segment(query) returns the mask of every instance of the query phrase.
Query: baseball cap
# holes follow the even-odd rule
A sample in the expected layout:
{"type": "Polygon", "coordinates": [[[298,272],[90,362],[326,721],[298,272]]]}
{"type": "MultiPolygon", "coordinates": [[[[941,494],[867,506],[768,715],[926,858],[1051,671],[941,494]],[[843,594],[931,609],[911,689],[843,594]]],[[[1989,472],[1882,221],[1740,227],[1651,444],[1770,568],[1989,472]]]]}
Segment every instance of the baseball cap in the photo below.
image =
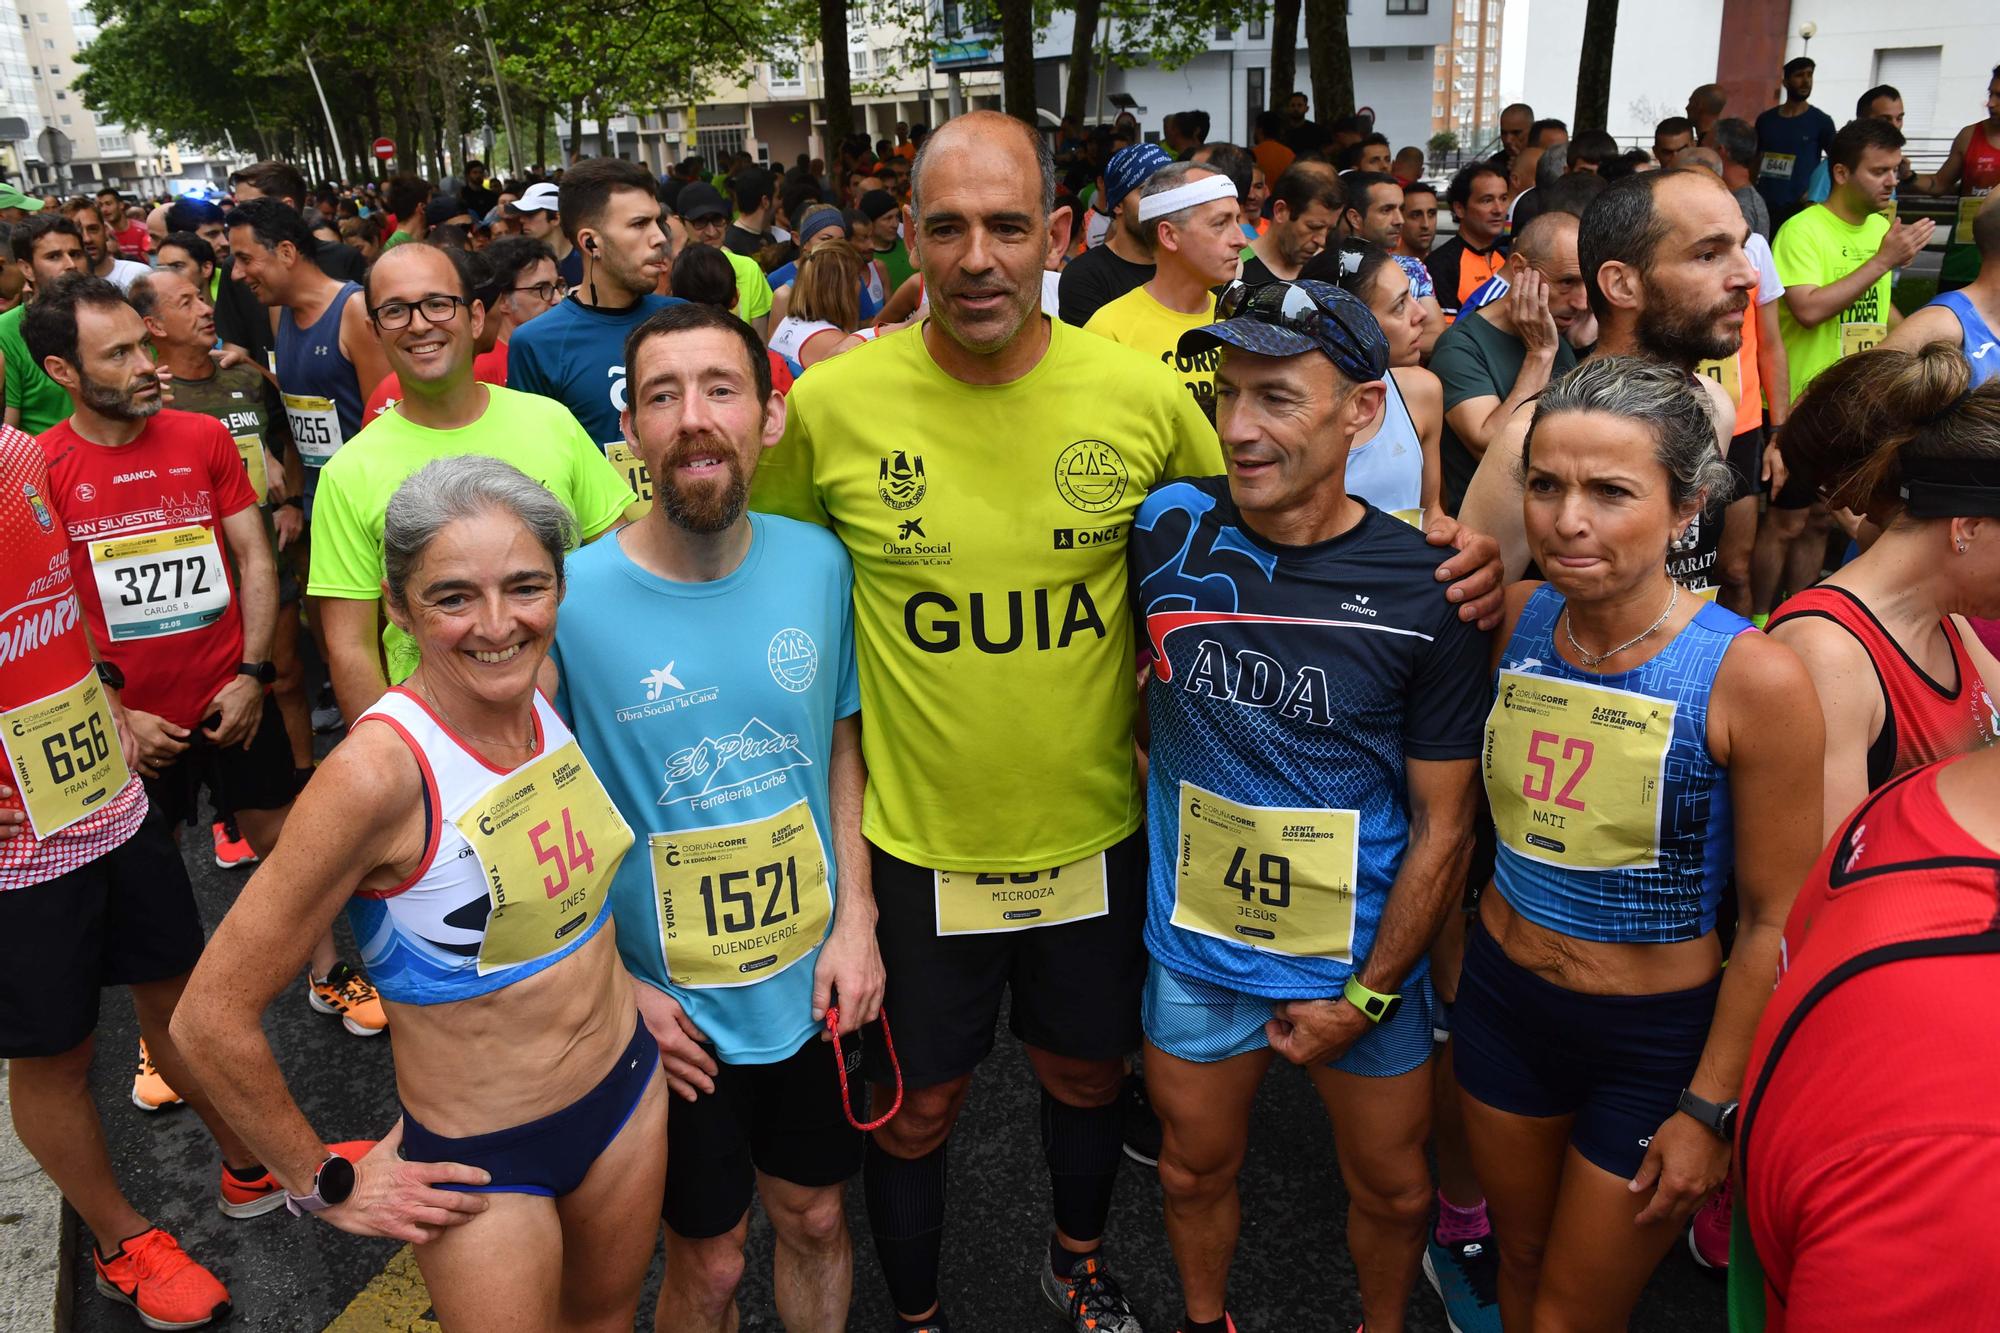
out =
{"type": "Polygon", "coordinates": [[[507,206],[516,213],[538,212],[559,212],[559,187],[552,182],[541,182],[532,185],[517,199],[507,206]]]}
{"type": "Polygon", "coordinates": [[[170,232],[197,231],[200,226],[225,221],[224,211],[216,204],[203,200],[183,198],[172,203],[164,219],[170,232]]]}
{"type": "Polygon", "coordinates": [[[690,182],[680,192],[675,204],[680,216],[687,221],[696,221],[712,217],[728,218],[730,211],[720,192],[707,182],[690,182]]]}
{"type": "Polygon", "coordinates": [[[1133,191],[1144,185],[1156,171],[1172,163],[1173,159],[1157,144],[1141,143],[1127,146],[1112,156],[1104,171],[1107,198],[1099,203],[1107,210],[1119,204],[1133,191]]]}
{"type": "Polygon", "coordinates": [[[0,182],[0,209],[14,208],[30,212],[42,211],[47,206],[43,199],[27,195],[10,183],[0,182]]]}
{"type": "Polygon", "coordinates": [[[858,210],[869,222],[873,222],[885,215],[894,212],[898,206],[894,197],[886,190],[876,189],[864,193],[858,202],[858,210]]]}
{"type": "Polygon", "coordinates": [[[1249,284],[1238,281],[1225,290],[1217,304],[1218,322],[1182,334],[1177,349],[1185,357],[1225,343],[1256,354],[1285,358],[1317,350],[1329,357],[1345,378],[1358,382],[1379,381],[1387,371],[1389,354],[1387,341],[1368,306],[1338,287],[1314,280],[1249,284]]]}
{"type": "Polygon", "coordinates": [[[1783,67],[1782,73],[1788,77],[1800,71],[1816,69],[1816,62],[1810,58],[1802,55],[1787,62],[1783,67]]]}

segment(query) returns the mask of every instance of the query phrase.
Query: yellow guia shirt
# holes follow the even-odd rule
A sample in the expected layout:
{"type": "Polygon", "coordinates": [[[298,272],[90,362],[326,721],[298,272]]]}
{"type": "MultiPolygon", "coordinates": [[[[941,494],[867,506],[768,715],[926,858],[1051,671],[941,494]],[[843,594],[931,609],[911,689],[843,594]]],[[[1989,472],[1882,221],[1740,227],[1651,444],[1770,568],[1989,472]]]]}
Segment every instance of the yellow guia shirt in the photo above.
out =
{"type": "Polygon", "coordinates": [[[1182,333],[1214,323],[1215,298],[1211,293],[1206,307],[1197,314],[1186,314],[1163,305],[1143,284],[1099,308],[1084,326],[1085,330],[1139,350],[1162,365],[1183,386],[1211,422],[1215,414],[1215,374],[1220,362],[1220,349],[1212,348],[1188,357],[1177,350],[1182,333]]]}
{"type": "Polygon", "coordinates": [[[851,551],[868,783],[863,833],[888,853],[926,868],[1019,873],[1061,866],[1112,845],[1139,825],[1144,805],[1132,748],[1136,694],[1125,554],[1131,519],[1150,487],[1172,477],[1222,472],[1217,436],[1189,396],[1138,352],[1053,321],[1047,353],[1028,375],[1003,386],[970,386],[949,376],[933,362],[917,326],[816,365],[792,390],[785,438],[759,464],[752,507],[828,525],[851,551]]]}

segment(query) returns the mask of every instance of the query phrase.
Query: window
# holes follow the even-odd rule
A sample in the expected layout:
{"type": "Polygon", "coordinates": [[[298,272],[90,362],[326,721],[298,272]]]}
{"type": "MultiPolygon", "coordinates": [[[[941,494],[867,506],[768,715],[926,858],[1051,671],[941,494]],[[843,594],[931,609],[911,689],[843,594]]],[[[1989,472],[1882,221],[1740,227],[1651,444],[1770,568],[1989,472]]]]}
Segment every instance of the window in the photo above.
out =
{"type": "Polygon", "coordinates": [[[1420,15],[1428,13],[1428,0],[1387,0],[1387,13],[1393,15],[1420,15]]]}
{"type": "Polygon", "coordinates": [[[1434,79],[1434,92],[1441,92],[1445,90],[1446,82],[1443,78],[1434,79]]]}
{"type": "Polygon", "coordinates": [[[55,44],[53,40],[44,38],[43,41],[43,45],[46,50],[55,50],[55,44]]]}
{"type": "Polygon", "coordinates": [[[1421,46],[1413,46],[1407,47],[1407,58],[1411,61],[1422,61],[1428,48],[1421,46]]]}
{"type": "Polygon", "coordinates": [[[1262,41],[1266,39],[1266,21],[1263,11],[1259,10],[1249,21],[1248,28],[1248,38],[1253,41],[1262,41]]]}
{"type": "Polygon", "coordinates": [[[1372,47],[1367,49],[1369,63],[1385,63],[1387,58],[1386,48],[1378,47],[1372,47]]]}
{"type": "Polygon", "coordinates": [[[850,50],[849,57],[850,70],[854,73],[866,75],[869,71],[869,53],[864,49],[850,50]]]}
{"type": "Polygon", "coordinates": [[[60,66],[51,64],[48,71],[51,76],[55,76],[60,74],[60,66]]]}
{"type": "Polygon", "coordinates": [[[1874,83],[1892,85],[1902,93],[1905,113],[1905,133],[1917,137],[1934,128],[1936,110],[1941,48],[1933,47],[1880,49],[1875,52],[1874,83]]]}
{"type": "Polygon", "coordinates": [[[1445,49],[1441,47],[1435,49],[1435,58],[1434,63],[1439,66],[1444,66],[1447,62],[1447,53],[1445,49]]]}
{"type": "Polygon", "coordinates": [[[1231,26],[1226,22],[1218,22],[1214,31],[1215,40],[1219,42],[1227,42],[1234,40],[1234,32],[1231,26]]]}
{"type": "Polygon", "coordinates": [[[58,101],[66,101],[66,90],[56,90],[55,99],[58,101]]]}
{"type": "Polygon", "coordinates": [[[70,125],[72,122],[72,117],[68,114],[64,114],[59,117],[62,125],[70,125]]]}
{"type": "Polygon", "coordinates": [[[1263,67],[1250,68],[1246,73],[1247,114],[1246,123],[1254,124],[1258,116],[1266,110],[1266,72],[1263,67]]]}

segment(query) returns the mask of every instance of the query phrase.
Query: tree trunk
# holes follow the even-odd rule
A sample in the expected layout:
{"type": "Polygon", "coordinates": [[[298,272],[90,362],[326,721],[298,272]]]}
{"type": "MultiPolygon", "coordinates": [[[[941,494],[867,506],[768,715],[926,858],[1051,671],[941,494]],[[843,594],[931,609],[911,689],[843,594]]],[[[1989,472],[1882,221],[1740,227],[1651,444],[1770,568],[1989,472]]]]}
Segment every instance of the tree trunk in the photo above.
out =
{"type": "Polygon", "coordinates": [[[1323,125],[1353,114],[1355,105],[1351,49],[1349,45],[1345,0],[1305,0],[1304,10],[1313,87],[1313,110],[1318,121],[1323,125]]]}
{"type": "Polygon", "coordinates": [[[1618,15],[1618,0],[1588,0],[1584,24],[1577,82],[1577,98],[1573,122],[1573,132],[1589,129],[1602,129],[1607,126],[1614,41],[1618,15]]]}
{"type": "Polygon", "coordinates": [[[412,171],[416,161],[413,138],[415,126],[412,117],[407,85],[401,78],[395,78],[390,83],[391,108],[397,154],[393,160],[393,170],[405,173],[412,171]]]}
{"type": "Polygon", "coordinates": [[[612,112],[606,104],[599,104],[594,111],[597,124],[597,156],[607,158],[615,155],[616,139],[610,123],[612,112]]]}
{"type": "Polygon", "coordinates": [[[462,175],[464,165],[463,126],[461,110],[459,70],[455,68],[457,62],[450,46],[443,46],[436,71],[443,115],[443,144],[448,160],[445,164],[448,174],[462,175]]]}
{"type": "Polygon", "coordinates": [[[1296,53],[1301,0],[1276,0],[1271,21],[1271,51],[1267,87],[1267,109],[1283,111],[1296,87],[1296,53]]]}
{"type": "Polygon", "coordinates": [[[1102,0],[1076,0],[1074,7],[1074,25],[1063,111],[1064,115],[1080,125],[1085,117],[1102,0]]]}
{"type": "Polygon", "coordinates": [[[569,106],[570,140],[570,150],[565,162],[571,165],[581,154],[581,127],[583,111],[583,100],[580,96],[571,98],[569,106]]]}
{"type": "Polygon", "coordinates": [[[535,104],[535,155],[530,171],[539,171],[547,159],[547,135],[549,127],[550,109],[546,101],[538,100],[535,104]]]}
{"type": "Polygon", "coordinates": [[[1035,25],[1033,0],[997,0],[1003,49],[1003,106],[1006,113],[1039,130],[1034,71],[1034,35],[1035,25]]]}
{"type": "Polygon", "coordinates": [[[826,155],[829,160],[836,158],[842,141],[854,132],[854,122],[849,61],[847,44],[848,8],[847,0],[819,0],[819,36],[822,62],[821,99],[825,125],[826,155]]]}

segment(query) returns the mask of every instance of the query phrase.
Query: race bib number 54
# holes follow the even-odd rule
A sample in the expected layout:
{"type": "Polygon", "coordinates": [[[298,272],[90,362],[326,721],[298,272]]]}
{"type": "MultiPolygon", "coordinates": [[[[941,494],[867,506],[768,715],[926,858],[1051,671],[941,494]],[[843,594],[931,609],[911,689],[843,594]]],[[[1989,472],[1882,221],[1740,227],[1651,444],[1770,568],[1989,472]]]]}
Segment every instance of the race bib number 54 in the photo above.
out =
{"type": "Polygon", "coordinates": [[[1653,867],[1659,859],[1660,792],[1677,706],[1670,700],[1573,681],[1503,670],[1488,722],[1483,761],[1484,779],[1499,839],[1519,855],[1560,868],[1602,870],[1653,867]]]}
{"type": "Polygon", "coordinates": [[[1181,783],[1174,926],[1263,952],[1351,961],[1358,851],[1358,811],[1242,805],[1187,782],[1181,783]]]}

